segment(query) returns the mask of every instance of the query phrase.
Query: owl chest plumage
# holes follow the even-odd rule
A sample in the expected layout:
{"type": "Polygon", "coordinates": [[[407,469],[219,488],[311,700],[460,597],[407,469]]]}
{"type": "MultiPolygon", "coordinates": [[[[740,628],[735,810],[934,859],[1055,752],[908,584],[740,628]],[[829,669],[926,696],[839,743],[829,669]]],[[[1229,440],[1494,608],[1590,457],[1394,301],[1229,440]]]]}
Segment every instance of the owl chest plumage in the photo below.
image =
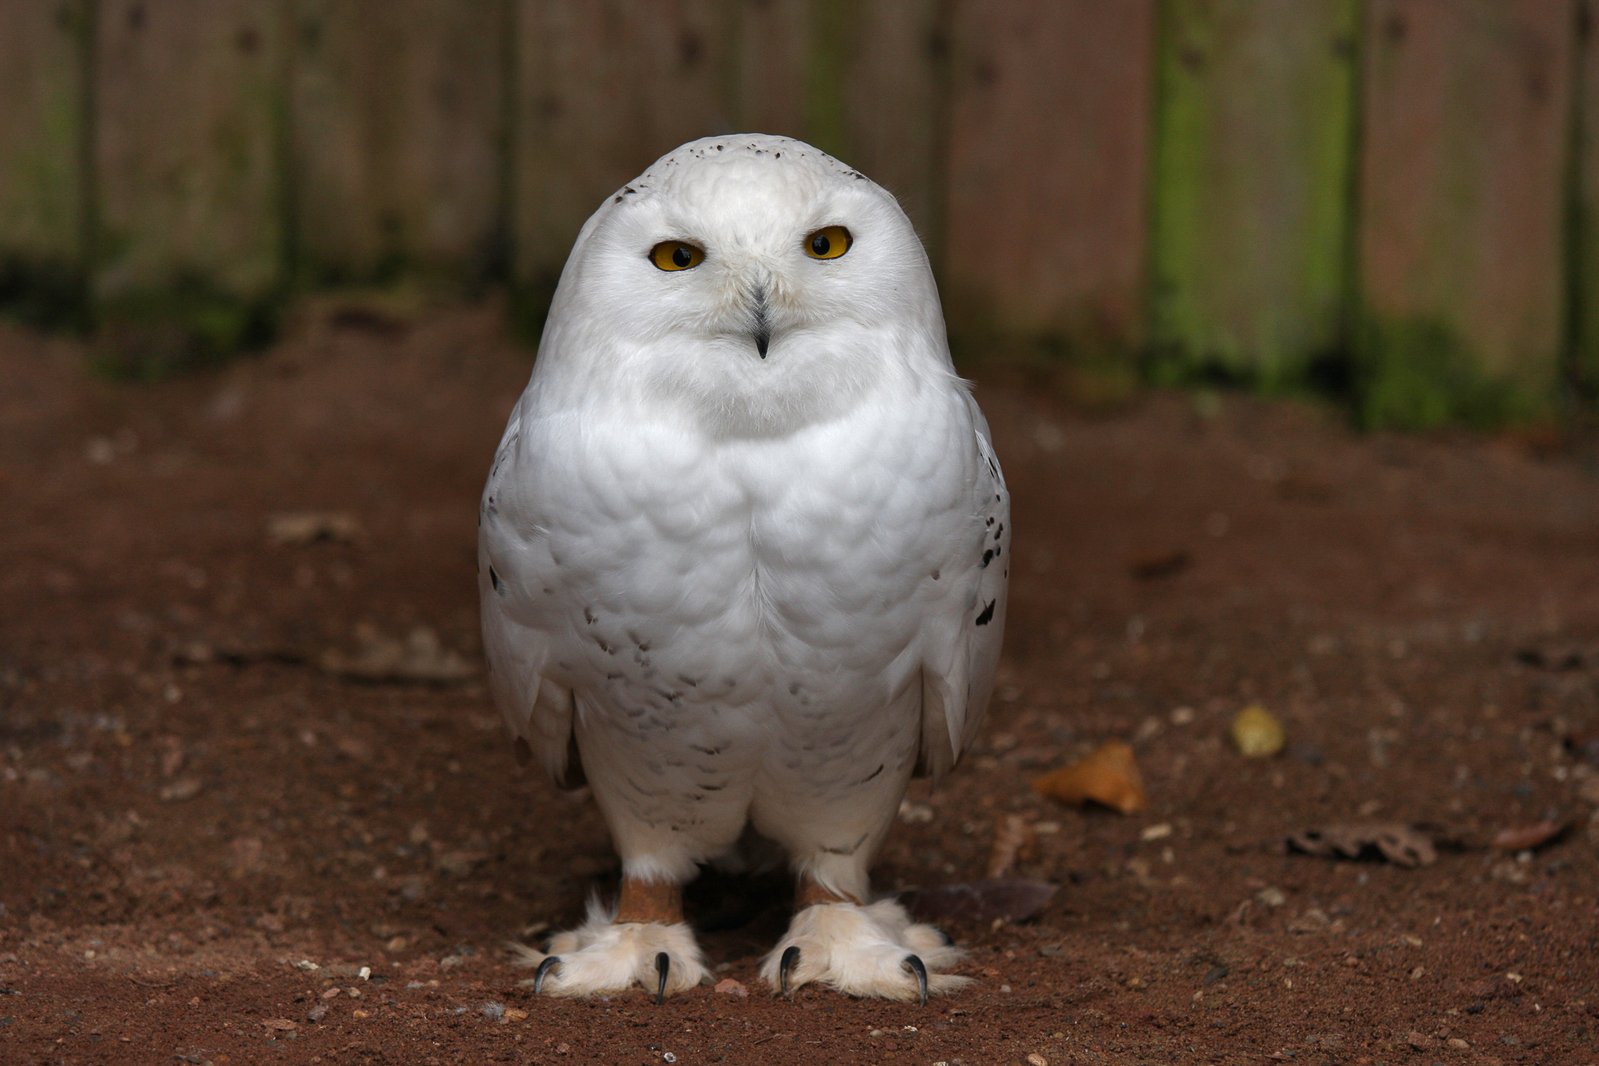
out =
{"type": "Polygon", "coordinates": [[[971,506],[971,428],[960,426],[963,397],[926,385],[886,402],[864,402],[840,418],[773,439],[717,440],[679,422],[586,414],[581,424],[562,418],[526,418],[515,443],[515,473],[501,487],[489,529],[520,617],[548,638],[547,678],[575,692],[582,729],[605,731],[613,741],[695,751],[701,765],[756,757],[792,760],[824,738],[859,736],[858,721],[901,704],[916,678],[923,606],[982,527],[971,506]]]}

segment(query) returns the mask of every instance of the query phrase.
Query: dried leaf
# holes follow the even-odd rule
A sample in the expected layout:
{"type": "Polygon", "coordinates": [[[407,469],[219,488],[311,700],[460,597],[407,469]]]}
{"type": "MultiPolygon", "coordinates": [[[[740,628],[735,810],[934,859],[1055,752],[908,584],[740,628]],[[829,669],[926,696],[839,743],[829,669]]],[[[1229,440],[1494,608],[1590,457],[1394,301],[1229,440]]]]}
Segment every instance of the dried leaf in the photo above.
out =
{"type": "Polygon", "coordinates": [[[1031,786],[1039,793],[1068,803],[1094,802],[1127,814],[1138,813],[1148,805],[1143,781],[1130,746],[1123,741],[1113,740],[1107,742],[1086,758],[1034,779],[1031,786]]]}
{"type": "Polygon", "coordinates": [[[323,670],[340,676],[363,681],[396,681],[450,683],[471,679],[477,672],[474,665],[456,652],[443,648],[435,634],[424,626],[414,629],[404,641],[385,636],[369,626],[361,626],[356,629],[357,650],[351,655],[333,649],[320,656],[319,664],[323,670]]]}
{"type": "Polygon", "coordinates": [[[1263,758],[1273,756],[1283,749],[1285,741],[1285,733],[1279,720],[1259,704],[1251,704],[1240,711],[1231,724],[1230,730],[1233,741],[1243,755],[1250,758],[1263,758]]]}
{"type": "Polygon", "coordinates": [[[271,543],[281,546],[304,546],[322,541],[350,543],[359,540],[363,532],[359,519],[347,512],[293,512],[274,515],[268,519],[267,536],[271,543]]]}
{"type": "Polygon", "coordinates": [[[1534,824],[1504,828],[1494,836],[1491,842],[1492,847],[1506,851],[1515,852],[1533,850],[1556,841],[1563,837],[1568,827],[1567,823],[1560,821],[1546,820],[1534,824]]]}
{"type": "Polygon", "coordinates": [[[1032,825],[1020,814],[1009,814],[998,825],[986,871],[986,877],[991,880],[1002,878],[1012,868],[1021,852],[1031,848],[1036,839],[1032,825]]]}
{"type": "Polygon", "coordinates": [[[1188,569],[1192,563],[1192,557],[1186,550],[1174,549],[1168,551],[1149,554],[1134,558],[1127,563],[1128,573],[1136,579],[1150,581],[1177,575],[1188,569]]]}
{"type": "Polygon", "coordinates": [[[1060,886],[1050,882],[1022,879],[993,879],[976,882],[938,886],[916,891],[907,901],[910,911],[923,921],[986,924],[998,919],[1010,922],[1022,922],[1038,914],[1058,892],[1060,886]]]}
{"type": "Polygon", "coordinates": [[[1362,860],[1382,860],[1407,868],[1429,865],[1437,859],[1436,849],[1430,837],[1411,826],[1391,823],[1332,825],[1310,829],[1288,836],[1286,843],[1289,852],[1339,859],[1362,860]]]}

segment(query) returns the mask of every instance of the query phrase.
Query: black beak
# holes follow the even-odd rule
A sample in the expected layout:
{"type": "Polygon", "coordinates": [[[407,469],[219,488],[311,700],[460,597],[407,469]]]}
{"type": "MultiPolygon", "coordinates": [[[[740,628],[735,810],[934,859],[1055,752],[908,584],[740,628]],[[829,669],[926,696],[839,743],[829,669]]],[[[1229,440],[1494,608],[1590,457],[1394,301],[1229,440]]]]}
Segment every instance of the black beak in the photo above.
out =
{"type": "Polygon", "coordinates": [[[752,334],[758,354],[763,361],[767,355],[771,334],[770,326],[767,315],[766,291],[764,286],[757,285],[752,295],[753,325],[752,334]]]}

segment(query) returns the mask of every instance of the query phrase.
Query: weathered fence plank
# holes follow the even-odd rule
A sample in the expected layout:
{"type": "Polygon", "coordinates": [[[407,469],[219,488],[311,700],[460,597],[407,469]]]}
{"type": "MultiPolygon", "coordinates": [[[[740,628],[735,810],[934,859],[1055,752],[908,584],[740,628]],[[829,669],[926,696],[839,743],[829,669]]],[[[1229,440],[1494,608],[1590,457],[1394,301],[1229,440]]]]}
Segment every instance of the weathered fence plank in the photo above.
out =
{"type": "Polygon", "coordinates": [[[1348,276],[1348,231],[1353,167],[1354,73],[1357,9],[1353,0],[1212,0],[1163,4],[1161,11],[1151,312],[1157,358],[1181,376],[1212,368],[1271,387],[1301,381],[1311,360],[1341,347],[1348,276]]]}
{"type": "Polygon", "coordinates": [[[937,0],[776,0],[739,4],[733,114],[740,129],[798,136],[841,158],[895,193],[930,248],[935,247],[942,218],[940,136],[943,114],[943,41],[937,0]]]}
{"type": "Polygon", "coordinates": [[[1556,394],[1563,329],[1563,249],[1566,167],[1572,87],[1574,8],[1570,0],[1371,0],[1366,14],[1360,244],[1363,316],[1359,337],[1364,414],[1373,423],[1432,424],[1458,417],[1474,420],[1537,417],[1548,410],[1556,394]]]}
{"type": "Polygon", "coordinates": [[[84,142],[86,113],[85,54],[88,28],[86,0],[58,0],[54,2],[11,3],[0,7],[0,182],[0,298],[48,318],[76,303],[84,258],[84,142]]]}
{"type": "MultiPolygon", "coordinates": [[[[183,321],[193,341],[223,349],[237,343],[250,321],[251,309],[272,298],[283,278],[280,142],[284,16],[274,0],[101,0],[96,42],[97,109],[95,132],[98,219],[93,286],[99,316],[120,323],[183,321]]],[[[159,362],[183,353],[141,355],[159,362]]]]}
{"type": "Polygon", "coordinates": [[[513,230],[516,244],[515,277],[522,286],[537,290],[552,284],[583,220],[613,191],[664,152],[688,139],[728,131],[727,78],[731,28],[726,6],[709,0],[659,0],[643,5],[620,0],[517,0],[516,38],[518,79],[513,122],[513,230]]]}
{"type": "Polygon", "coordinates": [[[296,250],[309,281],[374,279],[416,270],[435,277],[482,278],[495,264],[503,213],[504,99],[509,55],[509,6],[497,0],[461,4],[450,0],[296,0],[292,100],[292,172],[296,250]]]}
{"type": "Polygon", "coordinates": [[[1574,331],[1575,372],[1582,389],[1590,401],[1599,396],[1599,0],[1583,0],[1580,15],[1587,31],[1580,39],[1580,79],[1576,131],[1574,168],[1577,186],[1572,190],[1576,212],[1572,266],[1575,272],[1567,288],[1574,331]]]}
{"type": "Polygon", "coordinates": [[[1145,264],[1148,232],[1149,129],[1155,5],[1149,0],[957,0],[953,13],[953,62],[948,140],[948,210],[942,263],[949,303],[957,319],[990,331],[1063,339],[1069,347],[1091,354],[1124,353],[1143,342],[1145,264]]]}

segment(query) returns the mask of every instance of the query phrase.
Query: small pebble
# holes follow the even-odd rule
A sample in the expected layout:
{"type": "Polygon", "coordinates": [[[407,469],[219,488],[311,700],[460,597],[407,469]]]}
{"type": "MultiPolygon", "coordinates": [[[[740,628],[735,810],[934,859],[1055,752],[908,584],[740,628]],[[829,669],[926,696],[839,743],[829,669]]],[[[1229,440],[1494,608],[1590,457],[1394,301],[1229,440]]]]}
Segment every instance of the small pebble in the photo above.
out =
{"type": "Polygon", "coordinates": [[[743,998],[747,998],[749,994],[747,987],[741,982],[733,978],[725,978],[715,983],[714,992],[721,994],[733,995],[743,998]]]}
{"type": "Polygon", "coordinates": [[[1027,1055],[1026,1060],[1029,1066],[1048,1066],[1048,1060],[1043,1056],[1035,1052],[1027,1055]]]}
{"type": "Polygon", "coordinates": [[[497,1002],[489,1002],[482,1005],[480,1009],[483,1014],[491,1020],[497,1021],[504,1017],[505,1013],[505,1009],[504,1005],[497,1002]]]}

